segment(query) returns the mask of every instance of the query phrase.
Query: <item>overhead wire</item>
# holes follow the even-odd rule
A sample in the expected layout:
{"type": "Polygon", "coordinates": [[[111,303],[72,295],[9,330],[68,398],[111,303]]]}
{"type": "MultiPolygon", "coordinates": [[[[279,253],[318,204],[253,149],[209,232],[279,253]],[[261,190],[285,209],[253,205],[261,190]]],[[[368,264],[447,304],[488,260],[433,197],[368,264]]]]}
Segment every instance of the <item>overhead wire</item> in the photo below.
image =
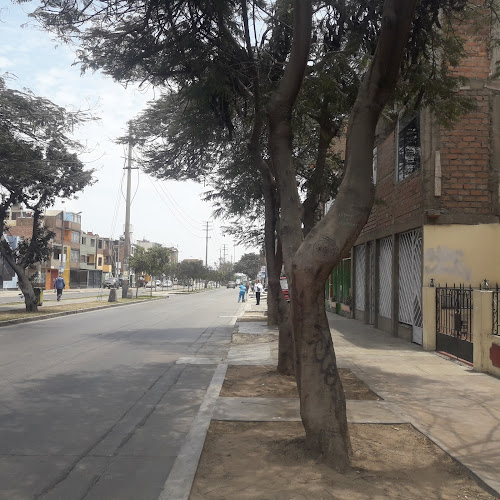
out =
{"type": "Polygon", "coordinates": [[[150,176],[148,176],[149,179],[160,199],[169,210],[177,221],[182,224],[187,231],[193,235],[198,238],[204,238],[204,236],[201,236],[196,234],[187,227],[185,225],[177,216],[175,212],[173,211],[171,207],[166,201],[166,197],[161,193],[160,192],[150,176]]]}
{"type": "Polygon", "coordinates": [[[165,195],[166,199],[170,202],[172,206],[177,212],[182,219],[188,224],[196,230],[200,231],[205,229],[205,224],[201,222],[198,222],[191,218],[195,223],[190,222],[187,215],[181,209],[177,208],[173,201],[173,197],[168,195],[164,188],[163,183],[158,183],[158,184],[165,195]]]}
{"type": "Polygon", "coordinates": [[[161,184],[161,185],[168,194],[175,204],[179,208],[180,212],[184,213],[186,217],[192,220],[195,224],[199,225],[203,225],[204,224],[200,222],[191,217],[190,215],[186,213],[176,200],[174,196],[170,193],[167,187],[166,182],[162,183],[161,184]]]}

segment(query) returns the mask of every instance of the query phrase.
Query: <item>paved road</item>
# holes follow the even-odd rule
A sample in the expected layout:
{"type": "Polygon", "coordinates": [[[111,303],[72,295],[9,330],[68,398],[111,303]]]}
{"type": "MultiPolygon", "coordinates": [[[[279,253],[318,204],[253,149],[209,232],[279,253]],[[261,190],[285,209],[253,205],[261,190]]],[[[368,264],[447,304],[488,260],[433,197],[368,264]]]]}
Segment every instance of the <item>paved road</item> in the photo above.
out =
{"type": "Polygon", "coordinates": [[[236,316],[241,310],[233,290],[222,289],[197,294],[172,296],[168,299],[0,328],[0,499],[48,498],[53,499],[157,499],[171,467],[195,416],[215,370],[216,364],[226,353],[236,316]]]}

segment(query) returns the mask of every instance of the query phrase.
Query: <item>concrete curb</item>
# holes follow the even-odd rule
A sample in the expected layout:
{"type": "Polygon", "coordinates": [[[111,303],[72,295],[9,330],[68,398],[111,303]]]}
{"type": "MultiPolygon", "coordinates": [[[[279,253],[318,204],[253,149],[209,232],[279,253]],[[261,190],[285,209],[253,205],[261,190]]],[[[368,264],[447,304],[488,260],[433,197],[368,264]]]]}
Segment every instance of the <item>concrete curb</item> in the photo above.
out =
{"type": "MultiPolygon", "coordinates": [[[[145,300],[134,300],[133,302],[119,303],[111,305],[106,305],[98,306],[90,308],[73,310],[54,313],[49,313],[45,315],[41,316],[32,317],[27,317],[16,319],[0,321],[0,328],[5,326],[9,326],[24,323],[49,319],[80,313],[90,312],[103,309],[107,309],[113,307],[118,307],[131,305],[145,303],[145,300]]],[[[158,297],[147,299],[148,301],[163,300],[169,298],[168,296],[164,297],[158,297]]]]}
{"type": "Polygon", "coordinates": [[[188,500],[192,487],[205,441],[206,435],[211,422],[212,416],[225,376],[228,364],[219,364],[214,374],[198,412],[185,441],[175,461],[158,500],[188,500]]]}

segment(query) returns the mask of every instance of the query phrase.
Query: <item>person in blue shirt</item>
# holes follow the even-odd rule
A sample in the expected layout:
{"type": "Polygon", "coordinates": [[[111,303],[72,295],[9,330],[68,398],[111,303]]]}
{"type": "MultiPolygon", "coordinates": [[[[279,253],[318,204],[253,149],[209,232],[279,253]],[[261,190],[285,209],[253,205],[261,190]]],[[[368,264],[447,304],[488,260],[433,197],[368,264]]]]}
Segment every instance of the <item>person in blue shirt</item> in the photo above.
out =
{"type": "Polygon", "coordinates": [[[63,290],[65,287],[65,282],[62,276],[58,276],[55,280],[54,283],[54,287],[57,293],[57,301],[60,301],[62,294],[63,290]]]}
{"type": "Polygon", "coordinates": [[[240,291],[239,292],[238,302],[245,302],[245,296],[247,289],[245,284],[241,283],[240,287],[239,288],[240,291]]]}

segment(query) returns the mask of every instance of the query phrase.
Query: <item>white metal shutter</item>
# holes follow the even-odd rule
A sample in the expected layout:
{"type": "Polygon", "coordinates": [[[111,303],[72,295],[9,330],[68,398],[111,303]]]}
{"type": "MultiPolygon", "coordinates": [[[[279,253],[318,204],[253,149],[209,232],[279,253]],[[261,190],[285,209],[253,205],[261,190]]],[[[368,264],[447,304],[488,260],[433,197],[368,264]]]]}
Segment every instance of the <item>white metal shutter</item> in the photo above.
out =
{"type": "Polygon", "coordinates": [[[365,281],[366,283],[365,274],[365,245],[360,245],[355,248],[354,256],[355,254],[355,307],[357,310],[364,311],[365,309],[365,281]]]}
{"type": "Polygon", "coordinates": [[[388,318],[392,318],[392,309],[391,305],[392,297],[392,254],[393,250],[392,237],[380,239],[379,252],[379,315],[388,318]]]}

